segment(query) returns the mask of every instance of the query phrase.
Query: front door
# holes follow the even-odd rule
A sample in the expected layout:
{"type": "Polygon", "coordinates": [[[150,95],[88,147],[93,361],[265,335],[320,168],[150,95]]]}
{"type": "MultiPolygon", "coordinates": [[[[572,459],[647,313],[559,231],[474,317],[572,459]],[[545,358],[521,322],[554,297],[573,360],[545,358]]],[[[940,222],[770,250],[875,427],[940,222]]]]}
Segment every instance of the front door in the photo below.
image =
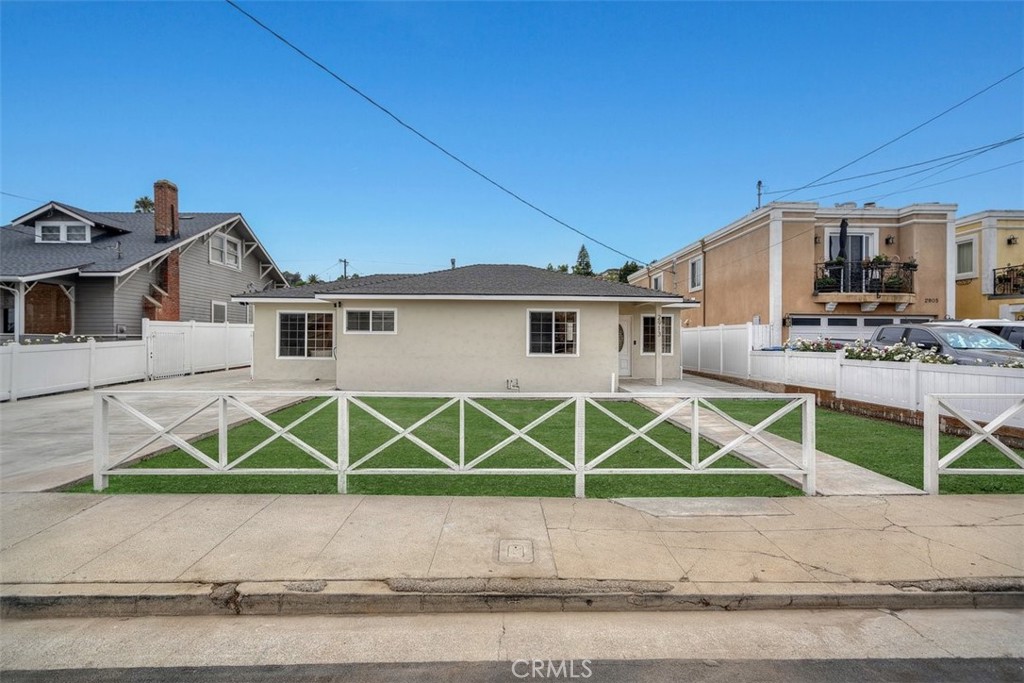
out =
{"type": "Polygon", "coordinates": [[[632,339],[631,331],[632,319],[630,316],[620,316],[618,328],[618,343],[619,377],[631,377],[631,361],[632,339]]]}

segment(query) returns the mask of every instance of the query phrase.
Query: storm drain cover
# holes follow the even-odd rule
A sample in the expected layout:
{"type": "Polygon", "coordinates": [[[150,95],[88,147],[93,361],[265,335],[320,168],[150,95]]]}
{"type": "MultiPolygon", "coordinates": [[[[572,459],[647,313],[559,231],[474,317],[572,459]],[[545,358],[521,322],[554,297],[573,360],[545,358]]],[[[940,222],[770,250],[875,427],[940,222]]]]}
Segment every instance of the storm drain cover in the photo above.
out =
{"type": "Polygon", "coordinates": [[[500,539],[498,543],[498,562],[503,563],[525,564],[533,562],[533,546],[532,541],[520,539],[500,539]]]}

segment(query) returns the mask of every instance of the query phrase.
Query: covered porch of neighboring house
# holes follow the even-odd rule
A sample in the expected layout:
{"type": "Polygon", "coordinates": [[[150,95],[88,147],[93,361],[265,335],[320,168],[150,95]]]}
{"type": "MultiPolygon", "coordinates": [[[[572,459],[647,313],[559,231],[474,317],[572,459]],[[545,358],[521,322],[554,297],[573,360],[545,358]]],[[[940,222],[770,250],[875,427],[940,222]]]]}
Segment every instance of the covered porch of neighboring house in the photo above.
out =
{"type": "Polygon", "coordinates": [[[53,273],[35,277],[29,277],[0,281],[0,305],[2,309],[2,327],[0,331],[0,339],[20,341],[27,335],[55,335],[60,334],[73,335],[76,331],[76,269],[67,273],[53,273]]]}

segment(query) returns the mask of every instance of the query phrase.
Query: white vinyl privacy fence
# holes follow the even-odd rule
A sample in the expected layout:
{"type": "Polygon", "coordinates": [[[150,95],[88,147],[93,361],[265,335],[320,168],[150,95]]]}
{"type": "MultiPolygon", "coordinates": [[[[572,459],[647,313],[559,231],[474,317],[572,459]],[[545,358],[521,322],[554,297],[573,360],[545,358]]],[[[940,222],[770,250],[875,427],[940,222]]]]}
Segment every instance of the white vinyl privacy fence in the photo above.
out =
{"type": "MultiPolygon", "coordinates": [[[[996,417],[1012,403],[1010,399],[992,398],[1001,395],[1015,396],[1024,395],[1024,370],[998,367],[926,364],[915,362],[859,361],[845,358],[842,351],[829,353],[757,350],[748,331],[756,325],[700,328],[683,331],[683,371],[696,371],[750,380],[755,380],[832,391],[837,398],[924,412],[926,396],[930,394],[972,394],[977,398],[960,400],[958,410],[973,420],[987,422],[996,417]],[[687,348],[687,339],[693,340],[698,349],[687,348]],[[696,336],[686,337],[688,332],[699,332],[696,336]]],[[[1024,428],[1024,414],[1016,414],[1007,421],[1008,426],[1024,428]]]]}
{"type": "Polygon", "coordinates": [[[357,394],[346,392],[99,392],[95,396],[94,447],[94,489],[105,490],[110,476],[199,475],[336,475],[338,492],[346,493],[350,477],[365,475],[489,475],[573,475],[575,496],[584,497],[587,477],[610,475],[676,476],[689,475],[773,475],[797,479],[808,496],[815,493],[815,413],[813,396],[806,394],[775,395],[715,394],[713,399],[782,400],[783,406],[754,426],[735,421],[704,397],[661,394],[357,394]],[[801,415],[802,439],[799,450],[786,452],[762,435],[769,426],[795,410],[801,415]],[[748,467],[715,465],[753,439],[781,456],[774,464],[748,467]],[[133,460],[152,452],[159,444],[176,448],[195,462],[193,467],[129,467],[133,460]],[[709,450],[702,440],[702,417],[712,414],[731,423],[740,431],[728,442],[709,450]],[[270,397],[310,402],[286,418],[264,414],[254,405],[270,397]],[[175,418],[158,418],[146,413],[152,396],[178,401],[183,408],[175,418]],[[636,406],[640,419],[615,409],[638,398],[657,399],[668,406],[654,412],[636,406]],[[393,410],[401,400],[428,403],[418,418],[398,417],[393,410]],[[396,466],[394,448],[412,448],[421,460],[419,465],[396,466]],[[506,448],[525,444],[532,452],[531,460],[501,460],[506,448]],[[638,466],[637,446],[661,459],[661,465],[638,466]],[[112,437],[137,433],[141,424],[150,434],[118,446],[112,437]],[[517,422],[508,411],[511,405],[528,412],[527,400],[533,402],[531,416],[517,422]],[[280,466],[281,447],[291,452],[303,465],[280,466]],[[206,440],[189,441],[185,434],[211,434],[206,440]],[[385,434],[367,445],[363,434],[385,434]],[[231,427],[245,421],[247,434],[231,427]],[[605,424],[599,437],[596,424],[605,424]]]}
{"type": "Polygon", "coordinates": [[[253,325],[245,324],[179,322],[154,322],[143,320],[143,339],[137,340],[102,342],[90,341],[74,343],[8,344],[0,347],[0,400],[9,400],[65,391],[84,389],[132,381],[184,375],[205,371],[251,365],[253,325]]]}

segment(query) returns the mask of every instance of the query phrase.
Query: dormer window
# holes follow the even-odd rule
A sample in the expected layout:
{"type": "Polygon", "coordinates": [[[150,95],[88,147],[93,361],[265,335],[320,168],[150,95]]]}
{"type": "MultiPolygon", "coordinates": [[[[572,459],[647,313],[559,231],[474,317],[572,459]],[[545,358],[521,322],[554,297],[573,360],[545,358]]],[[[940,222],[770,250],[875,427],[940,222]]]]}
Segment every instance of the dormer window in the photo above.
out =
{"type": "Polygon", "coordinates": [[[36,222],[36,243],[89,243],[91,239],[91,233],[88,225],[76,222],[36,222]]]}

